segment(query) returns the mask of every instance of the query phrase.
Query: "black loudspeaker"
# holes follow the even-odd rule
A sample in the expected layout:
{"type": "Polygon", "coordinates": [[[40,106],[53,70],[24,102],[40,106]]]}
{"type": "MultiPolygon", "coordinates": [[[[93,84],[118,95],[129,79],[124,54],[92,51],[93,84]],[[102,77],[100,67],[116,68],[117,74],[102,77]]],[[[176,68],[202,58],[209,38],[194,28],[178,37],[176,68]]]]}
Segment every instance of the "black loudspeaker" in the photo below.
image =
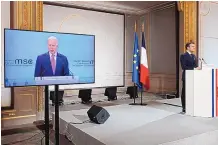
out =
{"type": "Polygon", "coordinates": [[[98,124],[102,124],[106,122],[105,121],[110,117],[110,114],[103,108],[99,106],[93,105],[87,112],[88,115],[91,121],[98,124]]]}
{"type": "Polygon", "coordinates": [[[113,100],[117,100],[117,94],[116,96],[117,91],[117,87],[108,87],[110,88],[106,88],[105,91],[104,95],[107,96],[108,96],[108,101],[113,100]]]}
{"type": "Polygon", "coordinates": [[[135,94],[135,98],[138,98],[137,87],[138,86],[129,86],[127,89],[126,94],[129,94],[131,99],[134,98],[134,94],[135,94]]]}
{"type": "MultiPolygon", "coordinates": [[[[58,91],[58,98],[60,106],[64,101],[63,100],[64,91],[58,91]]],[[[54,91],[50,91],[50,100],[52,100],[52,104],[53,106],[55,102],[55,98],[54,91]]]]}
{"type": "Polygon", "coordinates": [[[93,102],[92,101],[91,95],[92,93],[92,89],[85,89],[83,90],[79,90],[79,96],[77,97],[81,98],[82,103],[85,104],[93,102]]]}

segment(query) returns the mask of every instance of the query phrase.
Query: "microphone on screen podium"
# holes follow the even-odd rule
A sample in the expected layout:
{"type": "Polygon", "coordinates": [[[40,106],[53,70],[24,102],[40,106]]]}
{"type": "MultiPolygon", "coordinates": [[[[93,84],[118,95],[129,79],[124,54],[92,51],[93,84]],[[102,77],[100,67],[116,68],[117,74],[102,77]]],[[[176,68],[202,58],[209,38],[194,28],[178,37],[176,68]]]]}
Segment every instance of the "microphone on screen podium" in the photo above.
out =
{"type": "Polygon", "coordinates": [[[69,68],[69,73],[71,77],[72,75],[72,79],[74,79],[74,75],[70,69],[69,68]]]}
{"type": "Polygon", "coordinates": [[[40,75],[41,81],[43,76],[44,76],[45,70],[44,68],[43,71],[41,71],[40,75]]]}
{"type": "MultiPolygon", "coordinates": [[[[42,72],[41,70],[40,77],[42,81],[42,77],[44,77],[44,73],[46,72],[45,68],[42,72]]],[[[74,73],[73,75],[72,70],[71,72],[69,68],[69,73],[70,75],[68,76],[72,76],[72,79],[74,79],[74,73]]]]}
{"type": "MultiPolygon", "coordinates": [[[[69,72],[69,76],[72,76],[72,79],[74,79],[74,75],[70,69],[68,67],[69,72]]],[[[65,64],[62,60],[62,63],[65,67],[65,64]]]]}

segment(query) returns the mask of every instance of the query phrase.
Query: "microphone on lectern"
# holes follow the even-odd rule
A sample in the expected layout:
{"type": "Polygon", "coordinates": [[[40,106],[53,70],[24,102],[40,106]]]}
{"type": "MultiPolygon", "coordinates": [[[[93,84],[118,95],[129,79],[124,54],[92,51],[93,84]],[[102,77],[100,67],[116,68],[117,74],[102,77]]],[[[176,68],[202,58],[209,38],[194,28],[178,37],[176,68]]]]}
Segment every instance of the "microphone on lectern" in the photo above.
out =
{"type": "Polygon", "coordinates": [[[205,60],[204,59],[203,57],[202,60],[205,64],[207,64],[205,60]]]}
{"type": "Polygon", "coordinates": [[[203,63],[201,58],[199,58],[199,60],[201,64],[201,69],[202,67],[202,65],[203,63]]]}

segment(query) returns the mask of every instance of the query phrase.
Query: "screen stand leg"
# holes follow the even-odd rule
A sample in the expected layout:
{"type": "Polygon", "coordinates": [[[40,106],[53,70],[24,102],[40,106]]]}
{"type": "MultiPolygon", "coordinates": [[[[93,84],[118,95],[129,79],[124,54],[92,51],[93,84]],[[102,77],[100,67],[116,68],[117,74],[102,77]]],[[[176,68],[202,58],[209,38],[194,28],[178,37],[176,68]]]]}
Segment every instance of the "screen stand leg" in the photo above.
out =
{"type": "Polygon", "coordinates": [[[55,90],[54,94],[55,98],[55,145],[59,145],[59,96],[58,93],[59,95],[58,90],[59,90],[58,85],[55,85],[55,90]]]}
{"type": "Polygon", "coordinates": [[[45,115],[45,145],[49,145],[49,91],[48,86],[45,86],[45,111],[44,109],[45,113],[44,111],[45,115]]]}

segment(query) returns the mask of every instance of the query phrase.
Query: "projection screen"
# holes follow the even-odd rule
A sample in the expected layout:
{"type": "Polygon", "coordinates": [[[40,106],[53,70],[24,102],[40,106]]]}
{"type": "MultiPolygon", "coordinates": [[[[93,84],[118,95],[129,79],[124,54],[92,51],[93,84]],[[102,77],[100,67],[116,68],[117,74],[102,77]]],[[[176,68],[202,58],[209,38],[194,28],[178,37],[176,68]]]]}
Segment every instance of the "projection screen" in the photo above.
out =
{"type": "MultiPolygon", "coordinates": [[[[124,22],[124,15],[120,14],[116,14],[96,11],[73,8],[58,6],[44,4],[43,13],[43,31],[58,32],[73,33],[84,34],[95,35],[95,84],[64,85],[59,86],[59,89],[69,89],[92,88],[100,87],[119,86],[124,86],[124,39],[125,35],[124,22]]],[[[50,86],[49,89],[53,90],[55,86],[50,86]]],[[[77,49],[74,48],[72,43],[72,49],[77,49]]]]}

